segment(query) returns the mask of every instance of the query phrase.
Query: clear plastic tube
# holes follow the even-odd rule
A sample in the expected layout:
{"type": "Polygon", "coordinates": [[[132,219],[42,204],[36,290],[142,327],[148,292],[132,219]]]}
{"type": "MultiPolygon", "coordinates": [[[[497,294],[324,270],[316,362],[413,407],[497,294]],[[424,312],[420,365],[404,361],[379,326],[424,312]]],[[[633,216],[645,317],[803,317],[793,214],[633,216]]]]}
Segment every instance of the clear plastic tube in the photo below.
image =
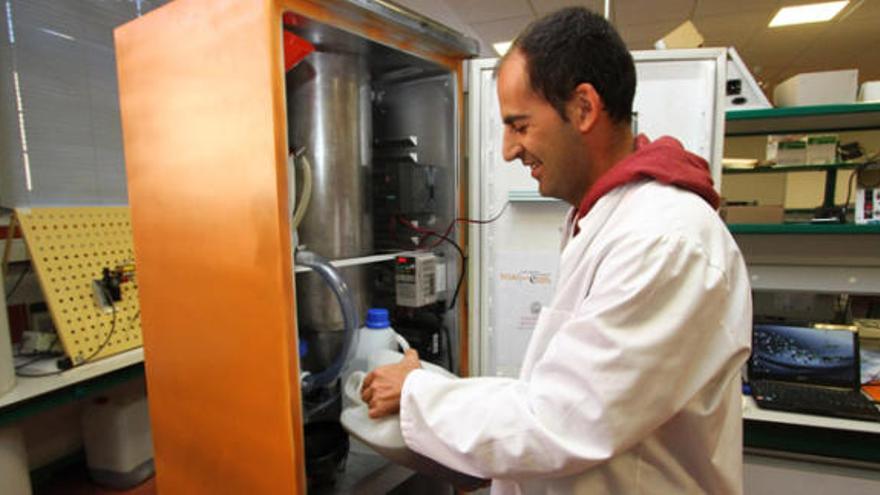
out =
{"type": "Polygon", "coordinates": [[[303,174],[302,172],[303,186],[302,193],[299,202],[293,215],[291,228],[296,231],[304,216],[311,198],[312,184],[313,182],[311,165],[307,157],[304,148],[293,154],[294,163],[298,158],[302,166],[303,174]]]}
{"type": "Polygon", "coordinates": [[[302,375],[302,389],[305,394],[319,387],[327,386],[332,383],[339,377],[353,355],[357,330],[360,324],[355,302],[350,289],[338,270],[331,265],[328,260],[315,253],[305,250],[298,250],[295,256],[296,264],[309,267],[323,279],[334,293],[340,306],[344,324],[343,348],[329,367],[322,371],[315,373],[302,375]]]}

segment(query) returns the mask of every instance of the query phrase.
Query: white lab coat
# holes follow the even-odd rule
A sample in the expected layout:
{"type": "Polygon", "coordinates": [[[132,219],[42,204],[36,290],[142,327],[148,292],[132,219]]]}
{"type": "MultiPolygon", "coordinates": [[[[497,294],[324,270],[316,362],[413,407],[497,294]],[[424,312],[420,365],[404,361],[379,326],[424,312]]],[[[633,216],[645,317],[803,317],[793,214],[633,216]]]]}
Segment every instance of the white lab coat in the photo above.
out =
{"type": "Polygon", "coordinates": [[[552,303],[542,310],[527,350],[519,379],[490,377],[451,379],[418,370],[411,373],[403,386],[400,419],[405,441],[411,449],[462,472],[493,479],[492,494],[546,493],[551,494],[742,493],[742,438],[740,370],[750,351],[751,297],[746,270],[740,252],[715,211],[697,195],[649,180],[622,186],[605,195],[579,223],[580,233],[563,244],[558,282],[552,303]]]}

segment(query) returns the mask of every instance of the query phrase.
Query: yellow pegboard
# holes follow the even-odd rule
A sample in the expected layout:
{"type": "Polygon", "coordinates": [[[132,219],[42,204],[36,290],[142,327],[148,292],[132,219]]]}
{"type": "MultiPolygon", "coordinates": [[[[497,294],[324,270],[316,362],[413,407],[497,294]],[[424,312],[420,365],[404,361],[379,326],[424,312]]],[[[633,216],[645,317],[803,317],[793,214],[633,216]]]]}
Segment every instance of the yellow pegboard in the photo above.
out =
{"type": "Polygon", "coordinates": [[[95,299],[92,282],[101,278],[103,267],[113,269],[121,265],[134,264],[134,255],[129,207],[66,207],[62,208],[24,208],[15,210],[30,256],[56,329],[65,351],[75,365],[80,364],[141,346],[142,342],[136,280],[121,283],[122,298],[111,307],[101,308],[95,299]]]}

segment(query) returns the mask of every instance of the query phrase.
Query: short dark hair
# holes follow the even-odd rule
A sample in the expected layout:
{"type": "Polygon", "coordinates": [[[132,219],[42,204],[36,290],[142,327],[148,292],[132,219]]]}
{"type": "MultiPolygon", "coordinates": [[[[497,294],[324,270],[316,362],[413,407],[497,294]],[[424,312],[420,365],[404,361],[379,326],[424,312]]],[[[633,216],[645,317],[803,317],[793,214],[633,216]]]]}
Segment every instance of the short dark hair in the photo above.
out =
{"type": "Polygon", "coordinates": [[[533,22],[517,37],[508,53],[518,50],[524,55],[531,86],[533,90],[547,100],[566,122],[565,105],[578,85],[582,83],[590,83],[602,99],[611,120],[616,123],[630,122],[636,83],[635,67],[631,54],[613,26],[601,16],[583,7],[572,7],[559,10],[533,22]]]}

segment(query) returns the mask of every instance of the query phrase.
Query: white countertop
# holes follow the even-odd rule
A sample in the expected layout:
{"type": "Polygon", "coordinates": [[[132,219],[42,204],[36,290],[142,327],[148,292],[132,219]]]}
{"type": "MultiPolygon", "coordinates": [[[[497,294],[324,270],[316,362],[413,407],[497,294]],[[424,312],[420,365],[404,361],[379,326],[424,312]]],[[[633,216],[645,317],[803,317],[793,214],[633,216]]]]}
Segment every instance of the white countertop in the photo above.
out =
{"type": "MultiPolygon", "coordinates": [[[[16,384],[11,390],[0,396],[0,409],[64,387],[86,381],[92,378],[135,364],[143,362],[143,348],[137,348],[70,369],[54,375],[39,377],[28,377],[16,376],[16,384]]],[[[45,364],[41,362],[27,367],[28,372],[43,372],[48,370],[47,365],[54,365],[54,359],[49,359],[45,364]]]]}

